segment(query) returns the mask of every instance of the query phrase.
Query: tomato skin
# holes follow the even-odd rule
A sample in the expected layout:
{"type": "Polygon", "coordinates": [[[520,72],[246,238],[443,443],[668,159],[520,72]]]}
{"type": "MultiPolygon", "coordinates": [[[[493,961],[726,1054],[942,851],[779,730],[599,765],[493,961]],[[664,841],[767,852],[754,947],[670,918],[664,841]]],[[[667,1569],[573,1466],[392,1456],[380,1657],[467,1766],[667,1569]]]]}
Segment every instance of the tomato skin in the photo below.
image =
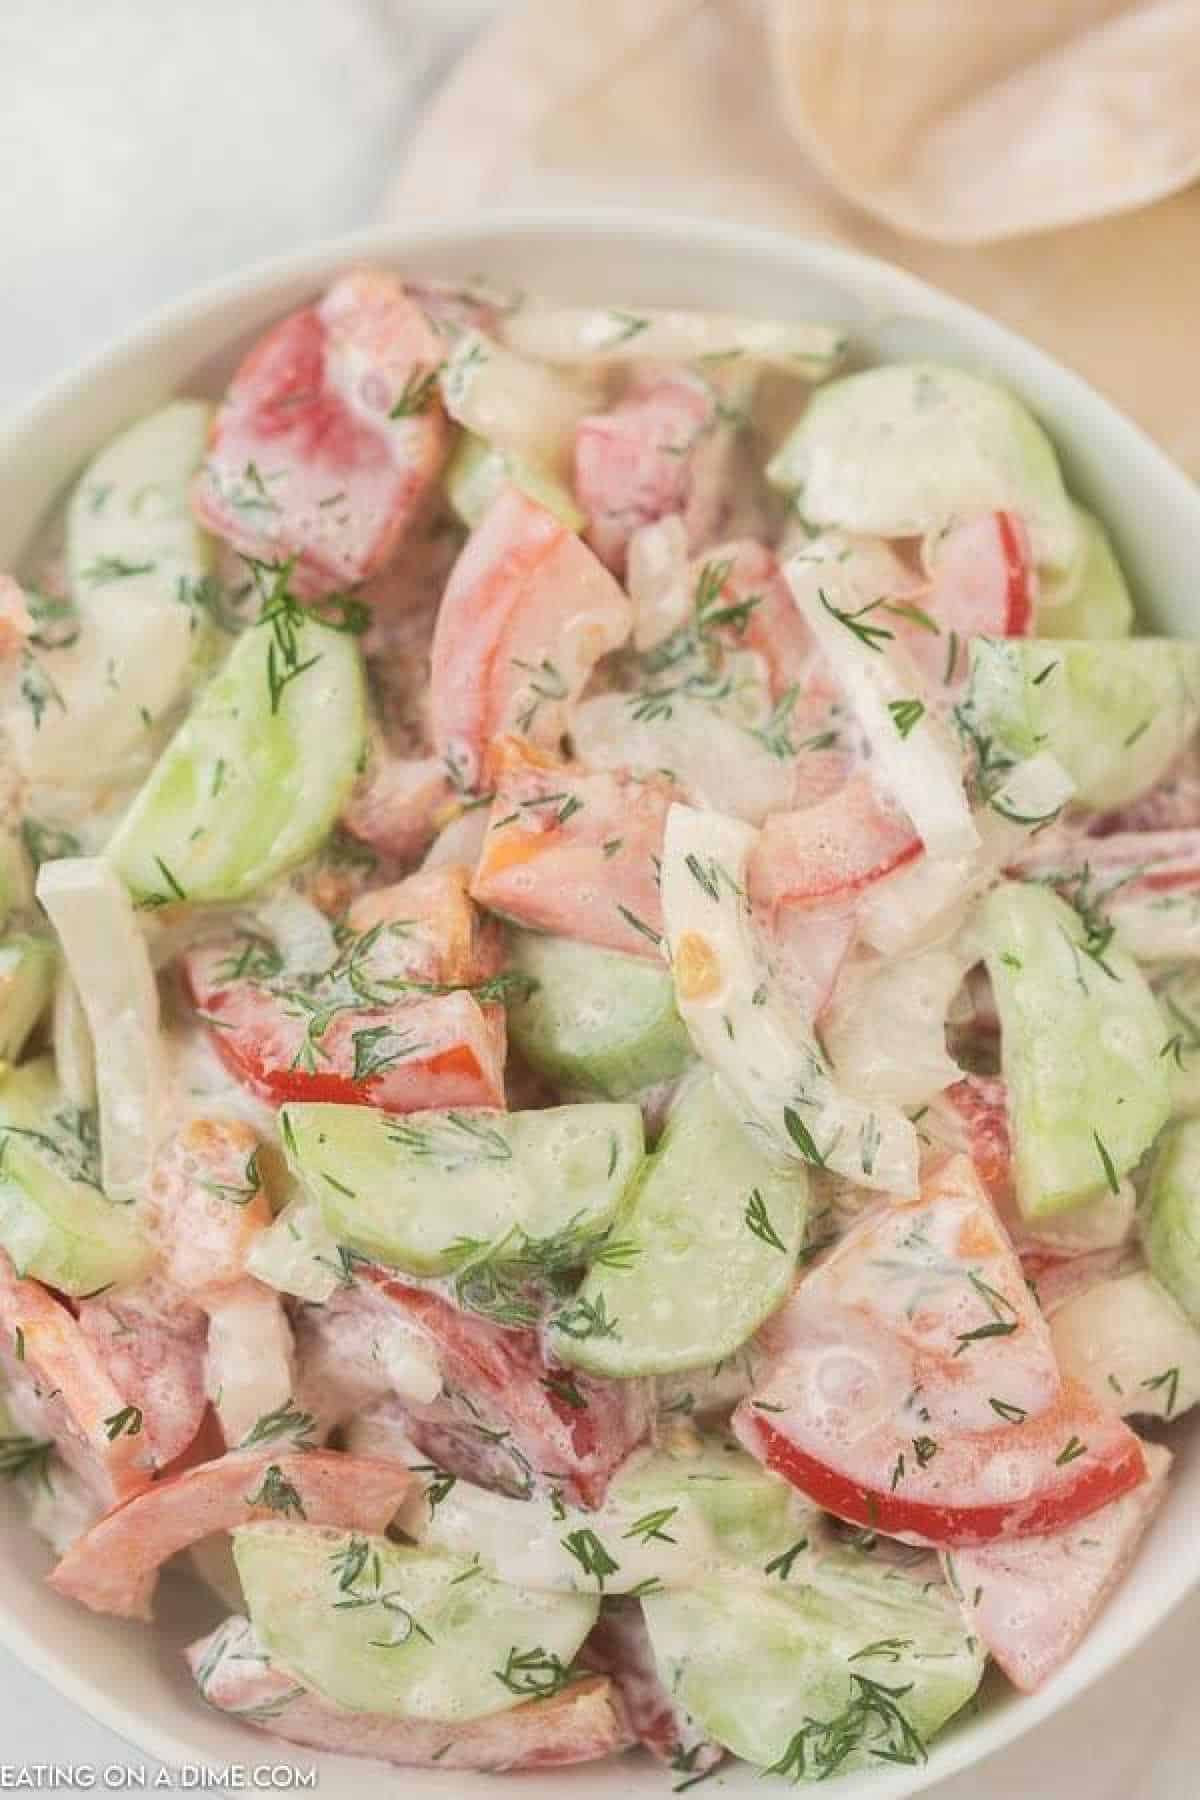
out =
{"type": "MultiPolygon", "coordinates": [[[[561,1481],[569,1495],[588,1508],[600,1505],[615,1469],[648,1433],[650,1416],[645,1383],[611,1381],[571,1372],[572,1393],[582,1397],[584,1406],[573,1405],[553,1384],[556,1368],[546,1359],[536,1330],[504,1327],[458,1308],[437,1292],[391,1279],[383,1271],[373,1272],[387,1298],[428,1334],[437,1351],[448,1390],[457,1390],[504,1421],[531,1468],[552,1483],[561,1481]]],[[[449,1424],[444,1406],[437,1402],[438,1410],[431,1422],[440,1427],[449,1424]]],[[[420,1408],[413,1408],[411,1417],[419,1424],[420,1408]]]]}
{"type": "Polygon", "coordinates": [[[308,596],[364,581],[387,562],[432,490],[449,444],[449,427],[435,394],[414,414],[395,420],[389,416],[407,381],[435,368],[442,356],[441,340],[393,276],[357,270],[337,281],[319,305],[303,309],[278,322],[252,348],[238,369],[213,424],[208,458],[197,480],[193,505],[202,523],[241,552],[266,560],[295,559],[293,586],[308,596]]]}
{"type": "Polygon", "coordinates": [[[870,777],[860,774],[824,801],[799,811],[769,816],[752,853],[748,872],[752,901],[765,906],[807,906],[851,898],[921,854],[922,842],[902,813],[880,802],[870,777]]]}
{"type": "Polygon", "coordinates": [[[363,1009],[334,1019],[322,1038],[323,1060],[312,1070],[294,1061],[304,1036],[303,1020],[289,1015],[284,1001],[245,982],[209,986],[205,959],[211,952],[189,957],[187,971],[192,998],[211,1023],[213,1044],[229,1071],[271,1105],[279,1106],[292,1101],[323,1101],[374,1106],[392,1113],[465,1106],[503,1107],[506,1026],[503,1006],[482,1006],[466,992],[430,996],[383,1009],[363,1009]],[[424,1041],[441,1039],[443,1047],[355,1080],[355,1034],[378,1029],[424,1041]]]}
{"type": "Polygon", "coordinates": [[[464,789],[480,786],[488,743],[501,733],[516,730],[545,747],[555,747],[567,725],[567,708],[580,695],[598,659],[626,641],[632,625],[632,606],[622,589],[590,548],[548,511],[511,486],[502,491],[469,538],[451,572],[437,616],[431,660],[430,714],[435,749],[464,789]]]}
{"type": "Polygon", "coordinates": [[[488,757],[496,787],[487,834],[470,892],[480,904],[532,928],[644,957],[656,957],[663,924],[657,874],[667,813],[676,791],[663,779],[646,780],[557,761],[512,737],[494,741],[488,757]]]}
{"type": "MultiPolygon", "coordinates": [[[[1138,1486],[1147,1476],[1145,1457],[1136,1435],[1101,1410],[1079,1385],[1064,1383],[1064,1405],[1043,1416],[1007,1428],[1014,1450],[1023,1454],[1029,1447],[1060,1452],[1073,1436],[1103,1431],[1109,1441],[1102,1461],[1080,1456],[1083,1467],[1075,1474],[1067,1464],[1061,1479],[1034,1497],[960,1507],[912,1500],[897,1493],[870,1489],[849,1480],[795,1445],[762,1413],[753,1413],[754,1402],[743,1403],[734,1417],[734,1430],[747,1449],[825,1510],[850,1523],[939,1548],[981,1544],[1004,1538],[1034,1536],[1065,1528],[1138,1486]]],[[[1007,1434],[989,1433],[992,1441],[1007,1434]]]]}
{"type": "Polygon", "coordinates": [[[1007,1085],[1001,1078],[969,1074],[945,1091],[944,1099],[961,1121],[969,1154],[990,1198],[1003,1210],[1012,1208],[1012,1148],[1008,1114],[1007,1085]]]}
{"type": "Polygon", "coordinates": [[[618,574],[623,571],[630,537],[638,528],[671,514],[682,513],[689,524],[689,543],[701,542],[700,521],[687,519],[695,484],[695,464],[715,420],[714,399],[701,383],[691,378],[671,377],[645,384],[607,412],[584,417],[577,428],[575,446],[575,490],[581,506],[589,516],[588,539],[601,559],[618,574]]]}

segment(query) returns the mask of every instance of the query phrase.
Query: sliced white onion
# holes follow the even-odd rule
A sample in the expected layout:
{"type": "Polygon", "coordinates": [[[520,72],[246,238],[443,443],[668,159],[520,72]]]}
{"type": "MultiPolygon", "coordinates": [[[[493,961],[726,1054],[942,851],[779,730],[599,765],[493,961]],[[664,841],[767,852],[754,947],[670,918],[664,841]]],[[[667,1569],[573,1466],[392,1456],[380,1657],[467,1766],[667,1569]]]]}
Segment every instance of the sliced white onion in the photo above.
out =
{"type": "Polygon", "coordinates": [[[159,1029],[159,1000],[153,969],[132,901],[112,867],[99,858],[70,858],[44,863],[37,880],[37,896],[58,933],[71,976],[77,987],[95,1049],[103,1185],[111,1200],[140,1203],[147,1195],[152,1163],[165,1125],[166,1059],[159,1029]]]}
{"type": "Polygon", "coordinates": [[[526,355],[566,364],[624,363],[648,360],[682,361],[745,357],[809,380],[822,379],[830,372],[845,346],[846,334],[842,328],[818,323],[749,317],[735,314],[640,306],[615,308],[567,307],[526,304],[507,316],[501,329],[505,342],[526,355]]]}
{"type": "Polygon", "coordinates": [[[526,359],[476,330],[468,330],[458,339],[441,374],[441,390],[447,411],[453,419],[487,442],[560,474],[567,470],[577,422],[601,401],[599,390],[526,359]]]}
{"type": "Polygon", "coordinates": [[[883,1098],[901,1107],[920,1106],[959,1078],[962,1072],[946,1050],[946,1025],[949,1008],[975,955],[971,950],[954,943],[934,946],[900,958],[853,960],[843,968],[822,1019],[822,1035],[839,1086],[862,1099],[883,1098]]]}

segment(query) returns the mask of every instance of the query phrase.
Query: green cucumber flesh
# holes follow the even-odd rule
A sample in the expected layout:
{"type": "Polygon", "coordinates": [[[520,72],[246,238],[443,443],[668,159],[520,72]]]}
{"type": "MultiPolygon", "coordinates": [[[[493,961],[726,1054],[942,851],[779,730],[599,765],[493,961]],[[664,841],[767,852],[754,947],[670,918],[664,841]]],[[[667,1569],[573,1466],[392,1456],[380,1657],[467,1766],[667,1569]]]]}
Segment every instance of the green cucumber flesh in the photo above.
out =
{"type": "Polygon", "coordinates": [[[1200,1326],[1200,1118],[1190,1118],[1177,1122],[1164,1137],[1155,1157],[1143,1205],[1141,1221],[1142,1242],[1149,1266],[1194,1324],[1200,1326]]]}
{"type": "Polygon", "coordinates": [[[1127,804],[1151,787],[1165,774],[1200,725],[1200,643],[1163,639],[1069,641],[1058,639],[975,639],[971,647],[971,682],[966,708],[974,727],[1019,761],[1042,750],[1053,755],[1075,782],[1075,801],[1086,807],[1107,809],[1127,804]]]}
{"type": "Polygon", "coordinates": [[[513,1659],[535,1651],[551,1666],[568,1668],[597,1616],[599,1599],[586,1594],[548,1594],[507,1586],[492,1580],[476,1559],[394,1544],[389,1539],[272,1521],[235,1531],[234,1554],[251,1621],[268,1653],[308,1686],[340,1706],[359,1712],[460,1722],[508,1710],[524,1696],[503,1678],[513,1659]]]}
{"type": "Polygon", "coordinates": [[[338,1243],[416,1275],[447,1274],[464,1266],[464,1255],[513,1260],[527,1258],[550,1239],[581,1263],[613,1224],[624,1192],[640,1163],[644,1149],[642,1118],[636,1105],[600,1102],[514,1113],[469,1109],[393,1119],[372,1108],[319,1103],[289,1105],[281,1116],[285,1147],[294,1173],[321,1210],[326,1231],[338,1243]]]}
{"type": "Polygon", "coordinates": [[[0,1062],[11,1063],[19,1058],[30,1035],[51,1002],[58,965],[58,955],[53,941],[47,936],[35,933],[18,932],[9,934],[0,943],[0,1062]]]}
{"type": "Polygon", "coordinates": [[[360,650],[353,636],[299,613],[288,631],[288,650],[281,650],[277,627],[265,622],[243,633],[222,670],[209,683],[159,760],[108,847],[107,854],[136,898],[145,903],[230,900],[250,895],[315,851],[331,829],[356,777],[365,737],[366,697],[360,650]]]}
{"type": "Polygon", "coordinates": [[[1059,578],[1043,581],[1039,595],[1037,635],[1060,639],[1125,639],[1131,634],[1135,613],[1132,597],[1107,532],[1094,516],[1077,505],[1074,509],[1080,532],[1080,547],[1074,566],[1059,578]]]}
{"type": "Polygon", "coordinates": [[[43,1058],[8,1073],[0,1083],[0,1242],[20,1276],[30,1276],[76,1298],[115,1284],[133,1281],[148,1271],[154,1255],[153,1246],[134,1221],[129,1209],[107,1200],[96,1181],[87,1117],[69,1106],[58,1085],[50,1059],[43,1058]]]}
{"type": "Polygon", "coordinates": [[[446,492],[452,511],[471,530],[479,523],[503,488],[511,484],[546,509],[572,531],[582,532],[587,522],[568,489],[549,472],[513,452],[506,451],[465,429],[446,470],[446,492]]]}
{"type": "Polygon", "coordinates": [[[927,1742],[975,1693],[985,1658],[966,1630],[956,1603],[944,1585],[913,1583],[889,1568],[870,1569],[836,1556],[820,1563],[815,1580],[768,1582],[735,1578],[704,1581],[691,1590],[649,1595],[642,1602],[660,1676],[671,1694],[713,1739],[753,1764],[812,1780],[889,1761],[920,1762],[927,1742]]]}
{"type": "Polygon", "coordinates": [[[569,1089],[619,1101],[681,1074],[693,1059],[690,1040],[677,1010],[671,973],[648,960],[566,939],[524,931],[511,932],[511,966],[536,984],[528,996],[508,1009],[509,1038],[532,1068],[569,1089]]]}
{"type": "Polygon", "coordinates": [[[687,1088],[670,1115],[662,1141],[632,1189],[614,1232],[621,1252],[591,1265],[575,1302],[561,1310],[551,1341],[559,1358],[600,1375],[621,1377],[672,1372],[709,1365],[736,1351],[790,1292],[803,1237],[807,1210],[807,1179],[802,1167],[773,1158],[753,1140],[720,1095],[712,1076],[703,1075],[687,1088]],[[602,1315],[609,1328],[599,1332],[587,1325],[602,1315]]]}
{"type": "Polygon", "coordinates": [[[1036,1219],[1068,1211],[1105,1184],[1111,1189],[1137,1164],[1167,1119],[1170,1106],[1169,1076],[1162,1054],[1163,1026],[1156,1000],[1137,964],[1115,945],[1097,947],[1078,914],[1046,887],[1007,881],[987,896],[980,917],[984,955],[1000,1015],[1002,1068],[1008,1087],[1018,1199],[1025,1218],[1036,1219]]]}
{"type": "Polygon", "coordinates": [[[1027,409],[1001,385],[951,365],[926,361],[886,365],[836,380],[816,389],[799,421],[767,467],[771,484],[795,493],[801,514],[812,524],[885,537],[919,536],[937,531],[966,514],[1009,508],[1020,515],[1029,530],[1038,564],[1068,568],[1077,554],[1078,529],[1051,441],[1027,409]]]}

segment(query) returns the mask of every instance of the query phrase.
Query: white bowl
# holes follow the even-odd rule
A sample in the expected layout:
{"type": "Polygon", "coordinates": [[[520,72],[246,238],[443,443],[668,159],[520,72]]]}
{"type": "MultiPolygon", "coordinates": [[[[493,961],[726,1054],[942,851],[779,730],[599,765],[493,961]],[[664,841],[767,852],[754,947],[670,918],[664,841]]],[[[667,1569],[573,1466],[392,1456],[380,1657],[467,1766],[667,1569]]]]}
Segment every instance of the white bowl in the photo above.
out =
{"type": "MultiPolygon", "coordinates": [[[[1200,494],[1148,439],[1075,375],[986,317],[869,257],[755,230],[635,211],[506,213],[355,235],[241,275],[174,306],[59,383],[0,434],[0,567],[13,565],[35,524],[88,455],[126,423],[175,392],[214,387],[248,336],[309,297],[345,264],[368,259],[420,275],[478,276],[579,301],[679,304],[839,321],[850,329],[855,349],[877,359],[928,352],[987,368],[1016,389],[1044,420],[1062,452],[1072,490],[1110,525],[1137,593],[1144,621],[1183,636],[1194,628],[1200,549],[1200,494]]],[[[316,1763],[325,1800],[392,1795],[399,1782],[411,1800],[496,1800],[494,1777],[414,1771],[296,1751],[205,1709],[176,1651],[196,1631],[195,1596],[162,1596],[163,1627],[153,1631],[96,1617],[60,1599],[41,1584],[49,1560],[8,1500],[0,1509],[0,1638],[30,1667],[131,1744],[172,1764],[316,1763]]],[[[1071,1663],[1038,1696],[1022,1699],[996,1686],[982,1709],[937,1740],[923,1768],[877,1770],[831,1784],[842,1800],[899,1800],[993,1752],[1056,1711],[1141,1642],[1200,1579],[1200,1446],[1186,1424],[1170,1438],[1178,1453],[1171,1495],[1128,1577],[1071,1663]]],[[[609,1800],[616,1794],[661,1800],[666,1778],[658,1766],[626,1760],[506,1780],[503,1793],[609,1800]]],[[[762,1794],[756,1772],[739,1767],[721,1779],[730,1800],[762,1794]]]]}

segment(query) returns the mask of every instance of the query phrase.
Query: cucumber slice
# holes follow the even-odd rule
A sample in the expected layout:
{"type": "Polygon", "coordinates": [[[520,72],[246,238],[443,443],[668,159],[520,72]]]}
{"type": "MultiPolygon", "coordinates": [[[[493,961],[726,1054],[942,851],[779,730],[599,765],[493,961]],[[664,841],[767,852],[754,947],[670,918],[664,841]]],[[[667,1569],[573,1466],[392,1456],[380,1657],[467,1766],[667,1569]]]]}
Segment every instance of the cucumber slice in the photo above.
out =
{"type": "Polygon", "coordinates": [[[106,1199],[96,1179],[90,1120],[66,1104],[49,1058],[41,1058],[9,1073],[0,1084],[0,1241],[20,1276],[29,1275],[72,1296],[83,1296],[113,1284],[133,1281],[145,1273],[153,1260],[154,1248],[135,1223],[129,1210],[106,1199]]]}
{"type": "Polygon", "coordinates": [[[247,1272],[264,1284],[317,1305],[324,1305],[347,1279],[336,1241],[326,1229],[319,1206],[305,1193],[297,1192],[263,1233],[257,1235],[246,1261],[247,1272]]]}
{"type": "Polygon", "coordinates": [[[641,958],[567,939],[516,930],[510,935],[511,966],[536,984],[527,998],[508,1008],[509,1039],[534,1069],[567,1088],[619,1101],[681,1074],[693,1059],[690,1040],[676,1008],[671,972],[641,958]]]}
{"type": "Polygon", "coordinates": [[[1063,639],[1109,639],[1128,638],[1134,623],[1134,604],[1107,532],[1095,516],[1077,505],[1074,510],[1080,533],[1080,548],[1074,564],[1062,577],[1043,580],[1038,607],[1038,634],[1063,639]]]}
{"type": "Polygon", "coordinates": [[[1103,1405],[1124,1415],[1152,1416],[1171,1421],[1200,1402],[1200,1333],[1162,1281],[1151,1270],[1140,1269],[1099,1282],[1056,1306],[1049,1322],[1056,1358],[1062,1375],[1087,1387],[1103,1405]]]}
{"type": "Polygon", "coordinates": [[[1156,995],[1163,1019],[1163,1047],[1161,1053],[1169,1071],[1172,1115],[1187,1116],[1200,1113],[1200,964],[1181,963],[1154,971],[1156,995]]]}
{"type": "Polygon", "coordinates": [[[1142,1242],[1149,1266],[1196,1326],[1200,1324],[1200,1117],[1178,1122],[1164,1138],[1154,1160],[1145,1199],[1141,1223],[1142,1242]]]}
{"type": "Polygon", "coordinates": [[[797,1556],[808,1547],[821,1515],[788,1483],[768,1471],[730,1439],[707,1436],[695,1446],[674,1451],[655,1451],[632,1457],[616,1475],[609,1489],[609,1500],[636,1510],[642,1517],[671,1505],[694,1508],[700,1513],[718,1549],[726,1556],[759,1568],[795,1549],[797,1556]]]}
{"type": "Polygon", "coordinates": [[[1098,942],[1075,911],[1046,888],[1012,882],[997,887],[984,902],[980,915],[985,959],[1000,1016],[1002,1066],[1008,1089],[1018,1199],[1024,1215],[1032,1220],[1068,1210],[1105,1185],[1115,1191],[1119,1178],[1135,1166],[1169,1116],[1170,1097],[1160,1012],[1146,980],[1132,959],[1117,947],[1098,942]]]}
{"type": "Polygon", "coordinates": [[[666,1373],[708,1365],[736,1351],[790,1292],[804,1235],[808,1188],[804,1169],[773,1159],[751,1138],[721,1098],[712,1077],[704,1075],[683,1094],[670,1115],[661,1144],[646,1165],[623,1210],[619,1226],[620,1253],[590,1267],[575,1302],[561,1313],[552,1335],[556,1356],[596,1374],[620,1377],[666,1373]],[[581,1321],[606,1318],[609,1329],[581,1334],[581,1321]]]}
{"type": "Polygon", "coordinates": [[[211,650],[214,629],[196,600],[213,564],[212,542],[196,523],[190,507],[190,485],[203,456],[212,408],[198,401],[180,399],[143,418],[111,442],[88,467],[72,495],[68,508],[66,562],[78,631],[58,648],[40,651],[32,688],[42,699],[13,716],[17,755],[31,779],[88,788],[139,774],[156,751],[160,730],[211,650]]]}
{"type": "Polygon", "coordinates": [[[429,1516],[407,1526],[421,1545],[463,1555],[478,1554],[495,1577],[516,1587],[549,1592],[619,1595],[640,1592],[650,1585],[667,1588],[691,1585],[702,1569],[716,1566],[716,1549],[702,1510],[677,1481],[668,1504],[643,1504],[636,1486],[629,1492],[613,1486],[600,1509],[584,1511],[543,1495],[514,1499],[459,1479],[425,1509],[429,1516]]]}
{"type": "Polygon", "coordinates": [[[849,1551],[822,1559],[815,1580],[768,1583],[705,1579],[691,1591],[651,1594],[642,1603],[660,1676],[668,1690],[709,1735],[752,1764],[812,1780],[889,1760],[918,1763],[928,1739],[970,1699],[982,1677],[984,1654],[967,1633],[956,1602],[943,1584],[909,1581],[895,1568],[874,1567],[849,1551]]]}
{"type": "Polygon", "coordinates": [[[157,764],[110,843],[107,854],[135,896],[145,904],[236,899],[253,893],[315,851],[330,830],[354,782],[365,740],[366,698],[360,651],[353,637],[318,622],[287,599],[268,608],[274,617],[242,634],[222,671],[208,685],[157,764]]]}
{"type": "Polygon", "coordinates": [[[586,516],[578,509],[568,489],[547,471],[516,454],[493,445],[469,431],[464,431],[448,466],[446,477],[447,497],[454,514],[469,528],[475,528],[505,485],[514,485],[573,531],[582,533],[587,523],[586,516]]]}
{"type": "Polygon", "coordinates": [[[234,1533],[234,1554],[250,1618],[267,1652],[310,1688],[350,1710],[456,1722],[503,1712],[531,1691],[511,1678],[512,1660],[537,1651],[549,1669],[568,1667],[599,1613],[596,1596],[539,1593],[501,1585],[482,1571],[477,1560],[395,1544],[384,1538],[274,1522],[243,1527],[234,1533]]]}
{"type": "Polygon", "coordinates": [[[766,474],[773,485],[797,494],[800,512],[810,523],[891,538],[938,532],[958,516],[999,509],[1018,512],[1029,530],[1038,564],[1067,569],[1077,554],[1078,528],[1050,440],[1031,414],[1003,386],[959,368],[930,361],[878,367],[825,385],[813,394],[804,415],[770,462],[766,474]]]}
{"type": "Polygon", "coordinates": [[[49,937],[32,933],[12,933],[0,943],[0,1062],[13,1062],[18,1059],[27,1040],[51,1001],[58,961],[56,948],[49,937]]]}
{"type": "Polygon", "coordinates": [[[471,1109],[394,1118],[367,1107],[316,1103],[289,1105],[280,1117],[289,1164],[320,1209],[326,1230],[338,1243],[416,1275],[445,1274],[463,1267],[466,1245],[472,1260],[526,1260],[550,1239],[580,1263],[613,1223],[621,1198],[641,1160],[644,1147],[642,1117],[637,1106],[599,1103],[513,1113],[471,1109]]]}
{"type": "Polygon", "coordinates": [[[1075,642],[1058,639],[976,639],[971,645],[971,684],[965,708],[975,728],[1018,760],[1048,750],[1075,781],[1075,799],[1084,806],[1109,808],[1126,804],[1155,784],[1165,773],[1200,725],[1200,643],[1148,638],[1113,641],[1075,642]]]}

